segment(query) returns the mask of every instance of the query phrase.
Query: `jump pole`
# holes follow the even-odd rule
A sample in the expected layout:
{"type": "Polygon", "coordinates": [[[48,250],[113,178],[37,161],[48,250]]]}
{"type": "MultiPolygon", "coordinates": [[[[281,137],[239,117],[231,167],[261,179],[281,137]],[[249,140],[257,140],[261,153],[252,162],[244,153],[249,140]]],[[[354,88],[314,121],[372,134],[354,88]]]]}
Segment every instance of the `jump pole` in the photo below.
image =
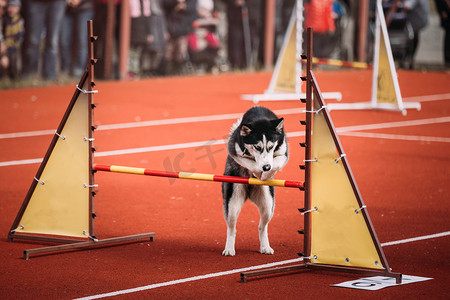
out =
{"type": "Polygon", "coordinates": [[[271,179],[263,181],[256,178],[252,178],[229,176],[208,174],[185,172],[174,172],[160,171],[142,168],[129,167],[123,166],[93,164],[93,170],[120,173],[142,175],[173,178],[197,180],[209,181],[224,182],[257,185],[262,185],[282,187],[298,188],[303,189],[303,183],[298,181],[271,179]]]}

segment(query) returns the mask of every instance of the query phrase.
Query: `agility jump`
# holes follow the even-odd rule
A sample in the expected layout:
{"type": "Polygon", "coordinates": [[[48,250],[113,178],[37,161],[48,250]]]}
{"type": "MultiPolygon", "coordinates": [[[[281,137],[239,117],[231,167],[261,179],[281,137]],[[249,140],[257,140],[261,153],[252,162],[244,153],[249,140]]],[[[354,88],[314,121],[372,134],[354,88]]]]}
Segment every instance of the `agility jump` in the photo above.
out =
{"type": "Polygon", "coordinates": [[[296,188],[303,188],[303,183],[298,181],[271,179],[263,181],[256,178],[252,178],[218,175],[197,173],[183,172],[173,172],[152,170],[150,169],[121,166],[109,165],[102,165],[94,164],[93,169],[97,171],[101,171],[131,174],[164,177],[207,181],[224,182],[255,185],[261,185],[296,188]]]}
{"type": "Polygon", "coordinates": [[[29,259],[31,255],[73,249],[90,248],[145,239],[153,241],[156,234],[152,232],[99,240],[95,231],[95,219],[97,215],[95,208],[95,197],[98,192],[98,184],[95,184],[94,175],[97,171],[106,171],[185,179],[190,179],[258,185],[267,185],[303,189],[303,182],[280,180],[272,180],[262,181],[255,178],[247,178],[196,173],[153,171],[148,169],[117,166],[94,165],[94,152],[96,151],[94,134],[95,128],[93,111],[96,107],[93,98],[95,93],[94,68],[96,60],[93,56],[93,44],[97,37],[93,35],[93,24],[90,20],[88,24],[89,48],[89,61],[85,72],[79,82],[60,124],[57,129],[45,156],[34,178],[27,194],[8,234],[8,241],[21,240],[29,240],[49,242],[63,244],[54,246],[24,250],[24,258],[29,259]]]}

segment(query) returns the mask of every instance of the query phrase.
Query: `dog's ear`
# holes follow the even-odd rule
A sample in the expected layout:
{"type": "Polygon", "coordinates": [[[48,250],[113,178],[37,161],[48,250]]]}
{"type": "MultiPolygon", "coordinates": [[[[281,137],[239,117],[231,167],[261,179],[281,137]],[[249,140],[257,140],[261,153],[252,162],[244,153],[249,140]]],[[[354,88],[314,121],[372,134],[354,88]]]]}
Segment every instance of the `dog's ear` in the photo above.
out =
{"type": "Polygon", "coordinates": [[[247,125],[243,124],[241,127],[240,134],[242,136],[248,136],[251,132],[252,131],[250,127],[247,125]]]}
{"type": "Polygon", "coordinates": [[[279,118],[281,119],[273,120],[271,121],[272,125],[274,128],[278,133],[282,133],[283,129],[284,118],[279,118]]]}

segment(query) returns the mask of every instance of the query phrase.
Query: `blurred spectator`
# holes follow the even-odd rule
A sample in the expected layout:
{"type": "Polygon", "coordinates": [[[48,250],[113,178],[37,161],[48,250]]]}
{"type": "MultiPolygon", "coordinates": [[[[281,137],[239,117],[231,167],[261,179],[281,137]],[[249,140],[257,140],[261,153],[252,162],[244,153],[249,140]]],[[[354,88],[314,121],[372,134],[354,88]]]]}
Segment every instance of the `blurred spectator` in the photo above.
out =
{"type": "Polygon", "coordinates": [[[192,24],[197,16],[197,0],[163,0],[164,8],[166,12],[167,21],[169,36],[166,52],[166,67],[165,73],[169,74],[182,72],[186,62],[187,62],[187,52],[188,46],[187,37],[193,30],[192,24]]]}
{"type": "Polygon", "coordinates": [[[304,2],[305,16],[305,28],[312,27],[314,32],[313,39],[313,55],[320,58],[328,58],[334,49],[335,43],[330,42],[336,30],[334,19],[332,13],[333,0],[308,0],[304,2]]]}
{"type": "Polygon", "coordinates": [[[450,68],[450,1],[448,0],[435,0],[436,7],[440,17],[441,23],[441,27],[445,30],[444,45],[444,56],[445,64],[446,68],[450,68]]]}
{"type": "Polygon", "coordinates": [[[130,55],[130,77],[141,75],[152,75],[158,73],[166,46],[166,41],[167,27],[165,17],[160,4],[159,0],[130,0],[131,22],[130,55]]]}
{"type": "Polygon", "coordinates": [[[42,64],[42,74],[44,79],[55,80],[57,76],[56,68],[59,40],[59,33],[65,9],[66,4],[65,0],[27,0],[25,18],[27,33],[25,37],[26,48],[24,52],[23,78],[26,79],[38,74],[40,58],[40,54],[41,38],[45,27],[45,35],[44,52],[42,64]]]}
{"type": "Polygon", "coordinates": [[[162,74],[161,68],[165,53],[168,36],[168,32],[166,18],[163,10],[161,4],[161,0],[151,0],[150,5],[151,9],[150,22],[150,34],[146,49],[145,49],[143,61],[143,67],[144,75],[158,75],[162,74]]]}
{"type": "Polygon", "coordinates": [[[94,0],[94,35],[99,37],[98,38],[95,43],[94,50],[94,57],[98,59],[98,60],[95,66],[95,75],[99,78],[109,78],[118,76],[117,66],[114,62],[117,50],[115,46],[116,42],[118,42],[120,14],[121,5],[120,4],[120,0],[94,0]],[[109,31],[108,25],[112,27],[112,36],[109,31]]]}
{"type": "Polygon", "coordinates": [[[199,18],[209,18],[213,17],[214,3],[214,1],[212,0],[197,0],[197,14],[199,18]]]}
{"type": "Polygon", "coordinates": [[[407,14],[407,18],[410,23],[412,27],[414,32],[414,36],[412,52],[412,63],[409,68],[414,69],[414,57],[418,46],[419,38],[419,34],[422,29],[428,25],[429,19],[429,5],[428,0],[404,0],[404,8],[407,14]]]}
{"type": "Polygon", "coordinates": [[[0,0],[0,78],[1,78],[5,75],[7,67],[8,67],[9,63],[9,61],[6,54],[6,47],[4,42],[3,31],[3,17],[5,13],[6,5],[6,0],[0,0]]]}
{"type": "Polygon", "coordinates": [[[297,0],[283,0],[281,3],[280,13],[281,17],[281,32],[285,33],[285,32],[287,28],[292,14],[294,9],[296,9],[296,4],[297,0]]]}
{"type": "Polygon", "coordinates": [[[228,29],[228,34],[227,47],[228,57],[231,68],[238,69],[242,69],[252,62],[247,62],[245,48],[244,25],[245,25],[244,21],[248,21],[250,32],[250,41],[247,41],[252,49],[257,47],[261,26],[261,12],[262,4],[260,0],[223,0],[227,6],[226,15],[227,13],[228,29]],[[247,5],[248,12],[248,16],[243,13],[243,7],[247,5]]]}
{"type": "Polygon", "coordinates": [[[150,0],[130,0],[131,28],[129,62],[129,74],[130,78],[139,77],[141,72],[143,52],[144,52],[146,47],[147,43],[151,37],[150,30],[150,17],[151,13],[150,0]]]}
{"type": "Polygon", "coordinates": [[[218,55],[219,45],[219,41],[216,31],[217,33],[218,20],[213,16],[214,8],[214,0],[197,0],[197,18],[193,24],[193,32],[188,35],[188,48],[189,58],[194,67],[205,69],[208,72],[212,71],[213,67],[216,66],[216,59],[218,55]]]}
{"type": "Polygon", "coordinates": [[[24,23],[22,18],[20,14],[21,4],[21,0],[8,0],[7,8],[7,12],[4,24],[4,42],[6,49],[6,55],[8,59],[8,63],[7,72],[8,76],[12,79],[18,79],[20,74],[20,51],[23,39],[24,31],[24,23]]]}
{"type": "Polygon", "coordinates": [[[94,14],[93,7],[93,0],[67,0],[67,5],[65,15],[62,24],[60,34],[60,71],[76,78],[81,77],[85,69],[88,59],[88,48],[87,25],[87,21],[92,19],[94,14]]]}

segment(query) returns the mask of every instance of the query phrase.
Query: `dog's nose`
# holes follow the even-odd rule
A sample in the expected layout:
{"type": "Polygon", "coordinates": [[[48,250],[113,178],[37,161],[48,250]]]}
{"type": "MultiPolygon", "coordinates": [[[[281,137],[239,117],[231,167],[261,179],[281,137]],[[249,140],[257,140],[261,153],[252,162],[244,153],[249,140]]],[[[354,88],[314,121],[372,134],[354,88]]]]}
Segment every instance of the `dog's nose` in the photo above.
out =
{"type": "Polygon", "coordinates": [[[263,171],[269,171],[271,169],[271,165],[269,164],[267,164],[262,167],[263,169],[263,171]]]}

